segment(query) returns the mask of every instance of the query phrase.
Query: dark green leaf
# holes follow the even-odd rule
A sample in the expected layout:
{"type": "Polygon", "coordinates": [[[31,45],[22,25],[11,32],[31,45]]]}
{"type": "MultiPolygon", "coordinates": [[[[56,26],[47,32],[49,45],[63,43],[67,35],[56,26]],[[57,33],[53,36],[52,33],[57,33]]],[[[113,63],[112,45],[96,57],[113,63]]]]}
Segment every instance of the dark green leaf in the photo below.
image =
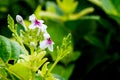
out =
{"type": "Polygon", "coordinates": [[[94,45],[102,49],[104,49],[104,45],[103,44],[97,37],[91,35],[88,35],[84,36],[85,41],[86,40],[93,45],[94,45]]]}
{"type": "Polygon", "coordinates": [[[120,8],[119,2],[120,4],[120,0],[102,0],[102,7],[107,14],[109,15],[119,23],[120,23],[120,9],[119,6],[120,8]]]}
{"type": "Polygon", "coordinates": [[[5,36],[0,36],[0,56],[3,60],[4,61],[6,62],[6,60],[7,62],[10,57],[11,51],[11,47],[10,40],[4,37],[5,36]]]}
{"type": "Polygon", "coordinates": [[[6,62],[11,59],[13,60],[14,59],[18,59],[19,55],[24,53],[24,52],[21,47],[18,43],[7,38],[3,36],[0,36],[0,57],[4,60],[2,61],[6,62]]]}

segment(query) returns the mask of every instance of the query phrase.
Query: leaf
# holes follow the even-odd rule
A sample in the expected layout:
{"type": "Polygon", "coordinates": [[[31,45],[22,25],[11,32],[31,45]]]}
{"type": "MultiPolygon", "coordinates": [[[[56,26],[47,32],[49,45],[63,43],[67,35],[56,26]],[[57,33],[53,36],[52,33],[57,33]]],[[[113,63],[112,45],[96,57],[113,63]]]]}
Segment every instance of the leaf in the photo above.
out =
{"type": "Polygon", "coordinates": [[[84,16],[79,19],[82,20],[86,20],[84,19],[95,20],[99,20],[100,18],[101,17],[96,15],[92,15],[90,16],[84,16]]]}
{"type": "Polygon", "coordinates": [[[15,59],[13,60],[18,59],[19,55],[24,53],[24,52],[21,47],[18,43],[9,39],[5,37],[0,35],[0,56],[4,62],[6,62],[11,59],[13,59],[11,60],[15,59]]]}
{"type": "Polygon", "coordinates": [[[46,4],[46,10],[49,12],[54,13],[59,15],[63,15],[63,13],[59,7],[58,7],[56,3],[55,5],[55,3],[51,1],[47,1],[46,4]]]}
{"type": "Polygon", "coordinates": [[[65,80],[62,76],[55,74],[53,74],[54,77],[59,80],[65,80]]]}
{"type": "Polygon", "coordinates": [[[23,51],[21,46],[16,42],[14,41],[10,41],[11,43],[11,54],[10,59],[14,60],[12,59],[18,59],[18,58],[20,54],[24,54],[24,51],[23,51]]]}
{"type": "Polygon", "coordinates": [[[43,73],[41,74],[45,76],[47,72],[48,69],[47,66],[49,63],[50,62],[46,62],[43,66],[41,72],[43,73]]]}
{"type": "Polygon", "coordinates": [[[93,7],[89,7],[87,8],[86,8],[78,12],[79,13],[69,15],[69,20],[75,20],[79,19],[83,16],[85,16],[85,15],[90,13],[94,11],[94,8],[93,7]]]}
{"type": "Polygon", "coordinates": [[[120,4],[120,0],[97,0],[99,1],[93,0],[88,0],[93,3],[94,3],[103,9],[110,17],[114,19],[119,23],[120,23],[120,9],[119,6],[120,8],[119,2],[120,4]]]}
{"type": "Polygon", "coordinates": [[[35,15],[37,19],[39,19],[39,15],[38,15],[40,12],[42,7],[41,7],[39,4],[34,12],[35,15]]]}
{"type": "Polygon", "coordinates": [[[0,67],[0,80],[6,80],[7,78],[7,74],[4,68],[0,67]]]}
{"type": "Polygon", "coordinates": [[[9,14],[7,18],[8,23],[8,27],[12,32],[14,29],[14,20],[13,19],[9,14]]]}
{"type": "Polygon", "coordinates": [[[119,23],[120,23],[120,10],[119,6],[120,8],[119,2],[120,4],[120,0],[101,0],[101,8],[103,8],[103,9],[108,15],[114,19],[119,23]]]}
{"type": "Polygon", "coordinates": [[[73,62],[77,60],[81,55],[82,54],[78,51],[71,53],[64,57],[61,61],[63,63],[66,65],[67,65],[71,62],[73,62]]]}
{"type": "Polygon", "coordinates": [[[30,80],[32,75],[32,73],[30,69],[26,66],[20,63],[16,63],[16,64],[9,67],[8,70],[10,72],[20,79],[21,80],[30,80]]]}
{"type": "Polygon", "coordinates": [[[60,1],[62,0],[57,0],[57,3],[61,9],[62,9],[64,13],[69,14],[73,13],[77,7],[78,3],[77,1],[71,0],[67,1],[69,0],[64,0],[60,1]]]}
{"type": "Polygon", "coordinates": [[[5,71],[5,65],[1,58],[0,59],[0,80],[5,80],[3,79],[7,77],[6,69],[5,71]]]}
{"type": "Polygon", "coordinates": [[[114,6],[112,2],[110,1],[112,0],[102,0],[102,6],[103,4],[102,8],[107,12],[105,13],[116,15],[118,14],[117,11],[114,6]]]}
{"type": "Polygon", "coordinates": [[[98,38],[91,35],[86,35],[85,37],[84,35],[84,39],[88,41],[90,43],[102,49],[104,49],[104,45],[103,44],[98,38]]]}
{"type": "Polygon", "coordinates": [[[10,57],[11,49],[11,45],[9,40],[3,36],[0,36],[0,56],[4,62],[8,61],[9,57],[10,57]]]}
{"type": "Polygon", "coordinates": [[[52,71],[53,74],[56,74],[63,77],[64,78],[66,79],[64,80],[69,80],[69,76],[70,77],[75,66],[74,64],[70,64],[70,65],[65,67],[61,65],[56,65],[52,71]]]}
{"type": "Polygon", "coordinates": [[[62,40],[64,36],[68,34],[68,31],[63,24],[57,21],[48,20],[46,24],[49,26],[48,31],[51,35],[52,40],[53,40],[56,45],[60,45],[62,40]],[[53,24],[54,24],[54,25],[53,26],[53,24]]]}

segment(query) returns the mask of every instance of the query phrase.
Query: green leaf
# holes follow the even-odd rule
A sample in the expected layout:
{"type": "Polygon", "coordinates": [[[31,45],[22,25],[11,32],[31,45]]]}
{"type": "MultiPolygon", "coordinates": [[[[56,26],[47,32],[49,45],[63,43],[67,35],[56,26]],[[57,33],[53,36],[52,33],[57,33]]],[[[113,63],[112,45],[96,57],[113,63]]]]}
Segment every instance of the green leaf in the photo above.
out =
{"type": "Polygon", "coordinates": [[[120,10],[119,6],[120,8],[119,2],[120,4],[120,0],[88,0],[93,3],[94,3],[103,9],[108,15],[114,19],[119,23],[120,23],[120,10]]]}
{"type": "Polygon", "coordinates": [[[63,13],[59,7],[58,7],[56,3],[55,5],[55,3],[51,1],[47,1],[46,4],[46,10],[49,12],[60,15],[63,15],[63,13]]]}
{"type": "Polygon", "coordinates": [[[0,80],[6,80],[7,78],[7,74],[5,70],[5,69],[0,67],[0,80]]]}
{"type": "Polygon", "coordinates": [[[12,31],[14,31],[14,20],[13,19],[9,14],[7,18],[8,24],[8,28],[12,31]]]}
{"type": "Polygon", "coordinates": [[[92,15],[90,16],[84,16],[79,19],[82,20],[86,20],[84,19],[95,20],[99,20],[100,18],[100,16],[96,15],[92,15]]]}
{"type": "Polygon", "coordinates": [[[4,62],[0,57],[0,67],[4,67],[5,66],[4,62]]]}
{"type": "Polygon", "coordinates": [[[43,66],[41,72],[43,73],[41,74],[45,76],[47,72],[48,69],[47,66],[49,63],[50,62],[46,62],[43,66]]]}
{"type": "Polygon", "coordinates": [[[4,62],[8,62],[6,61],[13,59],[11,60],[15,59],[18,59],[19,55],[24,53],[24,52],[21,47],[18,43],[11,40],[5,37],[0,35],[0,56],[3,60],[4,62]]]}
{"type": "Polygon", "coordinates": [[[49,12],[56,13],[55,6],[56,8],[56,4],[53,2],[49,1],[47,2],[46,3],[46,10],[49,12]]]}
{"type": "Polygon", "coordinates": [[[75,66],[76,65],[72,64],[70,65],[65,67],[60,65],[56,65],[52,71],[53,74],[56,74],[62,76],[64,78],[66,79],[64,80],[69,80],[69,76],[70,77],[75,66]]]}
{"type": "Polygon", "coordinates": [[[9,67],[8,70],[10,72],[20,79],[21,80],[30,80],[32,76],[32,73],[30,69],[26,66],[20,63],[16,63],[16,64],[9,67]]]}
{"type": "Polygon", "coordinates": [[[97,37],[91,35],[87,35],[83,37],[85,38],[84,39],[88,41],[90,43],[102,49],[104,49],[104,45],[103,44],[97,37]]]}
{"type": "Polygon", "coordinates": [[[66,65],[67,65],[71,62],[73,62],[77,60],[81,55],[82,54],[78,51],[71,53],[64,57],[61,61],[63,63],[66,65]]]}
{"type": "Polygon", "coordinates": [[[69,0],[64,0],[60,1],[62,0],[57,0],[57,2],[59,6],[63,11],[64,13],[69,14],[73,13],[77,7],[78,3],[77,1],[71,0],[67,1],[69,0]]]}
{"type": "Polygon", "coordinates": [[[85,16],[85,15],[90,13],[94,11],[94,8],[93,7],[89,7],[87,8],[86,8],[78,12],[79,13],[69,15],[69,20],[75,20],[79,19],[83,16],[85,16]]]}
{"type": "Polygon", "coordinates": [[[101,0],[102,3],[102,7],[105,12],[109,15],[111,16],[109,17],[111,17],[117,21],[119,24],[120,22],[120,10],[119,6],[120,8],[119,2],[120,4],[120,0],[101,0]]]}
{"type": "Polygon", "coordinates": [[[3,60],[4,62],[8,61],[8,60],[10,57],[11,51],[11,47],[10,40],[9,40],[3,36],[0,36],[0,56],[3,60]]]}
{"type": "Polygon", "coordinates": [[[52,40],[53,40],[56,45],[60,45],[62,40],[64,36],[68,34],[68,31],[63,24],[57,21],[48,20],[47,23],[48,27],[49,25],[48,31],[51,35],[52,40]],[[54,25],[53,26],[53,24],[54,24],[54,25]]]}
{"type": "Polygon", "coordinates": [[[11,54],[10,59],[14,60],[12,59],[18,59],[18,58],[20,54],[24,54],[24,51],[23,51],[21,46],[16,42],[14,41],[10,41],[11,45],[11,54]]]}
{"type": "Polygon", "coordinates": [[[53,74],[54,77],[59,80],[65,80],[62,76],[55,74],[53,74]]]}
{"type": "Polygon", "coordinates": [[[4,63],[0,57],[0,80],[5,80],[7,77],[7,75],[4,65],[5,67],[4,63]]]}
{"type": "Polygon", "coordinates": [[[102,0],[102,3],[103,7],[102,5],[103,9],[107,12],[106,13],[110,14],[117,15],[118,13],[115,7],[111,1],[112,0],[102,0]]]}

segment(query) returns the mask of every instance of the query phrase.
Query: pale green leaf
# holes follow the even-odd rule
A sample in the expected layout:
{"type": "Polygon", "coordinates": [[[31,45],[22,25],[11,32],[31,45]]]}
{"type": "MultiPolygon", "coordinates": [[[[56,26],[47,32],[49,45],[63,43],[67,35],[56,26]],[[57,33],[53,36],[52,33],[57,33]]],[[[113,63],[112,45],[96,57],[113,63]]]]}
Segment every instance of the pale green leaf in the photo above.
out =
{"type": "Polygon", "coordinates": [[[28,80],[32,79],[32,73],[30,69],[26,66],[20,63],[16,63],[16,64],[9,67],[8,70],[8,71],[17,77],[21,80],[28,80]]]}
{"type": "Polygon", "coordinates": [[[7,18],[8,23],[8,27],[12,32],[14,29],[14,20],[13,19],[9,14],[7,18]]]}

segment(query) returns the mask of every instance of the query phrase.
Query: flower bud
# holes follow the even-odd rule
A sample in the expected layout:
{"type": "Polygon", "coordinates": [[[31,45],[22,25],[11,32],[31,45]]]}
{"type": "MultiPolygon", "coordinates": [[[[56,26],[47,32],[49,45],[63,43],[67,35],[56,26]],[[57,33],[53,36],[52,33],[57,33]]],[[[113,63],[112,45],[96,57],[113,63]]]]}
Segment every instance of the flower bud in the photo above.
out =
{"type": "Polygon", "coordinates": [[[23,25],[23,18],[19,15],[16,16],[16,21],[21,24],[23,25]]]}
{"type": "Polygon", "coordinates": [[[26,27],[24,23],[23,19],[20,15],[16,15],[16,21],[22,25],[25,29],[26,31],[26,27]]]}

